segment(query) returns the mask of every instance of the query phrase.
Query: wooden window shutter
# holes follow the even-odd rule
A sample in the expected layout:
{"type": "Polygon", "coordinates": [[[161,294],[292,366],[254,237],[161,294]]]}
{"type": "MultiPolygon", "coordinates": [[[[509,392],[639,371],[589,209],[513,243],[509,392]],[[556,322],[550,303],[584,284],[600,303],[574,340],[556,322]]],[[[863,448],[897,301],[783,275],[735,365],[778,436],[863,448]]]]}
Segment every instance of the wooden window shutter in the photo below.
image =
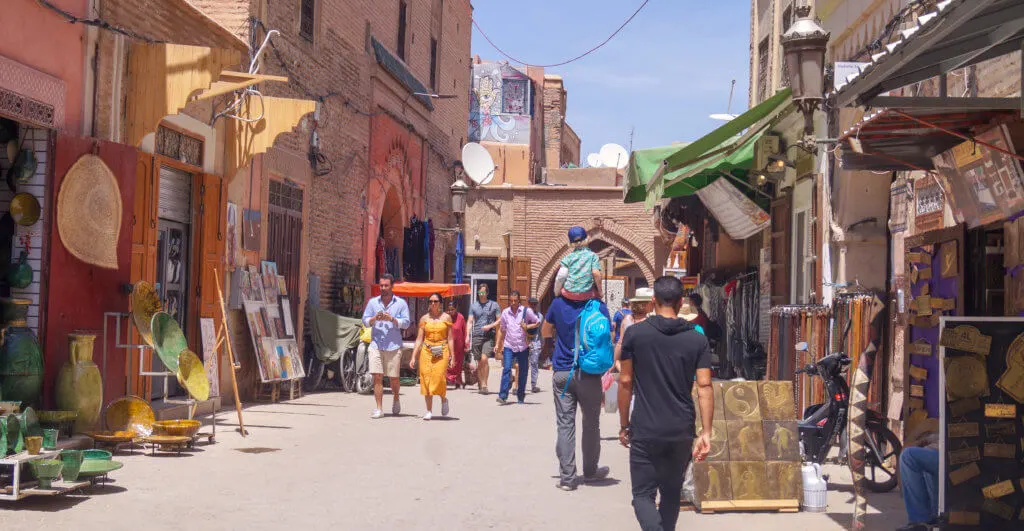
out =
{"type": "MultiPolygon", "coordinates": [[[[132,237],[130,271],[130,280],[133,285],[143,280],[155,285],[156,279],[158,210],[159,167],[155,162],[154,155],[140,151],[137,154],[135,190],[131,230],[132,237]]],[[[152,370],[151,356],[143,356],[143,367],[137,367],[137,354],[133,351],[128,354],[129,375],[133,380],[132,391],[141,396],[151,396],[151,378],[140,376],[139,372],[148,372],[152,370]]],[[[142,340],[135,327],[130,326],[130,340],[132,344],[141,344],[142,340]]]]}
{"type": "Polygon", "coordinates": [[[497,301],[502,308],[507,307],[509,302],[509,294],[511,290],[509,274],[510,272],[510,261],[504,258],[499,258],[498,263],[497,301]]]}
{"type": "Polygon", "coordinates": [[[771,203],[771,268],[772,272],[771,301],[772,306],[784,305],[790,302],[790,278],[792,247],[792,201],[792,197],[788,195],[771,203]]]}
{"type": "Polygon", "coordinates": [[[513,289],[519,291],[524,304],[530,296],[531,292],[531,258],[515,258],[513,261],[513,268],[514,274],[513,289]]]}
{"type": "Polygon", "coordinates": [[[217,295],[215,269],[220,278],[225,278],[223,267],[225,248],[226,220],[226,189],[222,178],[216,175],[202,174],[199,192],[198,214],[198,229],[195,233],[199,239],[199,281],[196,287],[198,298],[197,305],[199,317],[216,318],[219,314],[217,308],[217,295]]]}

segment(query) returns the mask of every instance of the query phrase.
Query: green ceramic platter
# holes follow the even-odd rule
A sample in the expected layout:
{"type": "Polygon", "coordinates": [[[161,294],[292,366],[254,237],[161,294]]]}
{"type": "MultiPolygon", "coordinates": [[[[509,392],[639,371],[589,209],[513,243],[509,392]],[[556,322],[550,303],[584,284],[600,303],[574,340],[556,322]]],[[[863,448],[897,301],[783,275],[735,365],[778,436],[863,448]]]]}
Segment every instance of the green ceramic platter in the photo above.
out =
{"type": "Polygon", "coordinates": [[[108,461],[112,459],[112,455],[110,451],[99,449],[89,449],[83,451],[84,460],[106,460],[108,461]]]}
{"type": "Polygon", "coordinates": [[[188,347],[187,340],[178,324],[173,317],[165,312],[158,312],[153,315],[151,323],[151,330],[154,347],[159,357],[169,372],[176,372],[179,366],[178,359],[180,353],[188,347]]]}
{"type": "Polygon", "coordinates": [[[79,478],[100,476],[119,469],[123,467],[123,463],[118,461],[99,459],[84,459],[79,472],[79,478]]]}
{"type": "Polygon", "coordinates": [[[31,407],[26,407],[18,416],[19,418],[22,437],[37,436],[42,436],[43,434],[41,425],[35,410],[31,407]]]}

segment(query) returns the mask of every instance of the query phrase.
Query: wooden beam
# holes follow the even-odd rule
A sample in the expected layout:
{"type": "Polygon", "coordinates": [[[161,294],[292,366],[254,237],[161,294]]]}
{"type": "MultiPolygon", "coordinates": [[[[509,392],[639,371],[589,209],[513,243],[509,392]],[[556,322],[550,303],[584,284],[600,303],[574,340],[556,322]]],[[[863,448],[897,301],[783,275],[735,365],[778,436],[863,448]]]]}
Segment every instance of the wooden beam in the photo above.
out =
{"type": "Polygon", "coordinates": [[[879,108],[902,108],[906,109],[923,108],[942,109],[953,113],[959,110],[1016,110],[1019,105],[1019,98],[968,98],[946,97],[909,97],[887,96],[877,96],[866,101],[867,106],[879,108]]]}
{"type": "Polygon", "coordinates": [[[241,79],[257,79],[264,81],[288,82],[289,78],[285,76],[279,76],[264,74],[251,74],[243,72],[231,71],[223,71],[221,74],[221,78],[241,79]]]}
{"type": "Polygon", "coordinates": [[[279,135],[292,131],[306,115],[314,112],[316,105],[315,101],[264,96],[260,98],[250,97],[240,107],[238,115],[249,119],[262,118],[254,122],[247,122],[231,119],[228,123],[227,134],[228,158],[225,176],[230,179],[238,169],[246,167],[256,154],[265,153],[274,143],[279,135]]]}

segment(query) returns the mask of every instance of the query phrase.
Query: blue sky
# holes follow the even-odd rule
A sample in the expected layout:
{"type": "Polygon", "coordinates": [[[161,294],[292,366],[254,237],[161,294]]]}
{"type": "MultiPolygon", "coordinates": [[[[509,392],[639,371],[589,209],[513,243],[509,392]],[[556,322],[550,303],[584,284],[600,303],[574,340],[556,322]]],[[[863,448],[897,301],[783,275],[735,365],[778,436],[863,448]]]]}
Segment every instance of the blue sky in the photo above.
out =
{"type": "MultiPolygon", "coordinates": [[[[636,127],[632,145],[637,149],[695,140],[723,123],[709,118],[710,114],[727,112],[730,80],[737,79],[731,112],[735,114],[747,108],[749,80],[749,0],[651,0],[641,13],[607,46],[575,63],[545,70],[563,76],[568,95],[567,120],[582,138],[582,159],[611,141],[629,147],[630,127],[636,127]]],[[[603,40],[641,4],[639,0],[474,0],[474,18],[493,41],[511,55],[534,64],[551,64],[576,56],[603,40]]],[[[474,28],[472,44],[473,53],[488,61],[504,59],[474,28]]]]}

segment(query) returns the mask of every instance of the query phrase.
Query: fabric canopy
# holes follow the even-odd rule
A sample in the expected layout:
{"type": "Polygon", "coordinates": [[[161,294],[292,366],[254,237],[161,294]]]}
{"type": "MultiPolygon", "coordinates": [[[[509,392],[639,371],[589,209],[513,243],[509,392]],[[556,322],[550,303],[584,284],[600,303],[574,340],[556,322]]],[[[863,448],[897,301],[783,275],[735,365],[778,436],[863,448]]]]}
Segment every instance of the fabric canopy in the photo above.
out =
{"type": "Polygon", "coordinates": [[[705,136],[695,142],[643,150],[635,150],[631,155],[625,180],[624,201],[630,203],[645,201],[649,207],[662,198],[690,195],[727,173],[740,177],[739,172],[751,169],[754,152],[754,143],[767,129],[771,122],[790,106],[790,89],[785,89],[705,136]]]}
{"type": "Polygon", "coordinates": [[[770,216],[725,178],[720,178],[697,192],[698,197],[732,239],[737,240],[744,240],[767,228],[770,223],[770,216]]]}
{"type": "MultiPolygon", "coordinates": [[[[471,289],[468,284],[414,283],[412,282],[400,282],[393,285],[393,294],[404,297],[429,297],[431,294],[438,293],[443,297],[449,297],[469,295],[471,289]]],[[[374,285],[372,290],[374,296],[380,295],[380,289],[378,285],[374,285]]]]}

